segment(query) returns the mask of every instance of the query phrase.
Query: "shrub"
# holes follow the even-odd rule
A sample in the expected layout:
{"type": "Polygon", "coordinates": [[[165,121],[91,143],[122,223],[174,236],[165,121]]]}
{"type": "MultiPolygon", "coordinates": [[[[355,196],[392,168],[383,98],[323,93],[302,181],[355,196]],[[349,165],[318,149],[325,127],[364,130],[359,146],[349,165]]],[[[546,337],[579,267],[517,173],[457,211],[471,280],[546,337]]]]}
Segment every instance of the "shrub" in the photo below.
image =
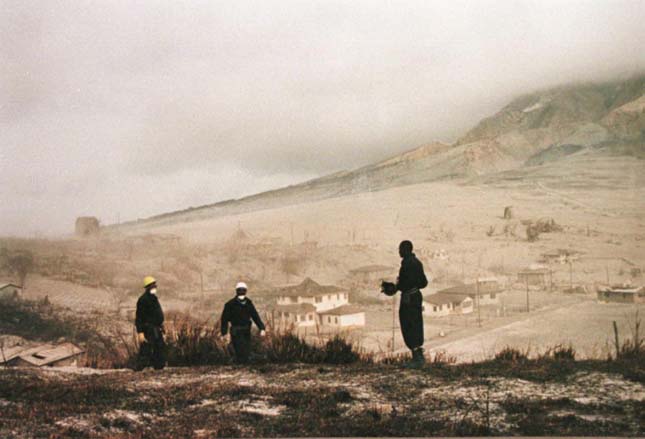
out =
{"type": "Polygon", "coordinates": [[[497,353],[496,353],[494,358],[496,361],[516,363],[519,362],[523,362],[528,360],[528,349],[524,352],[516,348],[506,347],[497,353]]]}
{"type": "Polygon", "coordinates": [[[559,344],[553,347],[547,349],[543,354],[538,357],[539,360],[545,360],[568,361],[575,361],[576,353],[575,349],[571,345],[565,346],[559,344]]]}

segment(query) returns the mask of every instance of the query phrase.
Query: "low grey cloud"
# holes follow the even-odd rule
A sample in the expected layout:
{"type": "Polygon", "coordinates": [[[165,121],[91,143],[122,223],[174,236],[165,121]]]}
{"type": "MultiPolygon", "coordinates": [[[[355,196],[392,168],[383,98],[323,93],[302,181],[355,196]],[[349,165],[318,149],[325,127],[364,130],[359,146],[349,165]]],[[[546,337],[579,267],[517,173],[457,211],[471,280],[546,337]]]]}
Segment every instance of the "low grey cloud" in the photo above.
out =
{"type": "Polygon", "coordinates": [[[0,11],[0,194],[3,200],[0,234],[69,233],[76,215],[92,214],[109,223],[212,202],[290,184],[343,169],[358,167],[434,140],[452,141],[484,116],[492,114],[514,95],[565,82],[608,79],[645,70],[643,7],[641,2],[542,1],[498,2],[357,1],[171,2],[94,2],[62,1],[40,2],[8,0],[0,11]]]}

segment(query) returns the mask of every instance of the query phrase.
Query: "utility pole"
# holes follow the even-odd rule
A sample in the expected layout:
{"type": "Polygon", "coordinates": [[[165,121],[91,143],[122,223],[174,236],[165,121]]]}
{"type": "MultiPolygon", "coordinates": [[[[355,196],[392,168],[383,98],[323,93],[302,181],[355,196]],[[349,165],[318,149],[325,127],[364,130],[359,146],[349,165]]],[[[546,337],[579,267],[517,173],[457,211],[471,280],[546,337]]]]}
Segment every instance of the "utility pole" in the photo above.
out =
{"type": "Polygon", "coordinates": [[[479,279],[479,275],[476,280],[476,295],[477,299],[478,317],[478,324],[480,328],[481,326],[481,303],[480,298],[479,279]]]}
{"type": "Polygon", "coordinates": [[[465,266],[465,255],[466,254],[462,253],[461,266],[461,274],[462,282],[465,282],[465,269],[464,264],[465,266]]]}
{"type": "Polygon", "coordinates": [[[570,269],[570,289],[573,289],[573,262],[571,261],[569,261],[570,269]]]}
{"type": "Polygon", "coordinates": [[[609,271],[608,266],[607,264],[606,267],[606,281],[607,285],[610,285],[609,271]]]}
{"type": "Polygon", "coordinates": [[[395,296],[392,296],[392,338],[391,345],[392,353],[394,353],[395,349],[395,311],[396,305],[395,307],[396,301],[395,296]]]}
{"type": "Polygon", "coordinates": [[[529,292],[529,288],[528,275],[526,278],[526,303],[527,313],[531,312],[530,311],[529,292]]]}

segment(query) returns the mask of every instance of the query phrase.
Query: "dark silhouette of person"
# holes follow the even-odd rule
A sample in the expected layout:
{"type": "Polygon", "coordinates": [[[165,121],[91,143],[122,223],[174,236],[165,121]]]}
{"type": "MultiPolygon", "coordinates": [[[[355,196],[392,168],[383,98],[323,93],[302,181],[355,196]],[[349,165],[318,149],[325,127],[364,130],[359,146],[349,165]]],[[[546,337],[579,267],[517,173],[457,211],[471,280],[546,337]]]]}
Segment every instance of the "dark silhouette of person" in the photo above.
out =
{"type": "Polygon", "coordinates": [[[136,370],[141,370],[148,366],[151,366],[158,370],[164,368],[166,363],[164,333],[163,322],[164,324],[164,315],[157,296],[157,284],[155,279],[149,275],[144,278],[144,292],[139,298],[137,302],[136,317],[135,324],[140,345],[135,367],[136,370]]]}
{"type": "Polygon", "coordinates": [[[260,330],[260,334],[263,338],[266,334],[265,327],[252,301],[246,296],[248,288],[245,283],[239,282],[236,286],[236,296],[225,304],[221,317],[221,334],[224,338],[229,331],[230,324],[230,336],[236,362],[241,363],[247,363],[249,359],[251,351],[251,322],[253,321],[260,330]]]}
{"type": "Polygon", "coordinates": [[[399,243],[399,254],[402,259],[398,277],[396,283],[382,282],[382,291],[391,297],[400,290],[401,294],[399,313],[400,326],[405,344],[412,353],[412,360],[409,365],[413,367],[421,367],[425,361],[423,347],[424,342],[423,307],[421,290],[429,284],[424,271],[423,264],[418,260],[413,252],[413,245],[411,241],[406,240],[399,243]]]}

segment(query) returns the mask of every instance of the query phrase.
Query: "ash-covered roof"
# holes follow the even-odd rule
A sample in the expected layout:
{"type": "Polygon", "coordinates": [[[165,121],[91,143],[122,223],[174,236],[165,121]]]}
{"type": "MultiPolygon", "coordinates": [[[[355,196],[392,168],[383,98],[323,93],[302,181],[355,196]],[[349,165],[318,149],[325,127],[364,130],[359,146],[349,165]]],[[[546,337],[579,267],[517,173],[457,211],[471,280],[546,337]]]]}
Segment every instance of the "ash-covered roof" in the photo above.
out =
{"type": "Polygon", "coordinates": [[[319,314],[324,315],[349,315],[356,314],[364,312],[363,310],[356,306],[352,305],[344,305],[339,307],[319,312],[319,314]]]}
{"type": "Polygon", "coordinates": [[[19,347],[12,348],[12,351],[6,353],[5,358],[7,362],[13,359],[18,358],[34,366],[41,367],[77,355],[85,351],[71,343],[64,343],[59,345],[44,344],[23,349],[19,347]]]}
{"type": "Polygon", "coordinates": [[[316,310],[315,306],[311,304],[306,303],[304,304],[282,305],[276,305],[273,310],[280,312],[284,312],[296,314],[303,314],[313,312],[317,311],[316,310]]]}
{"type": "Polygon", "coordinates": [[[501,292],[501,289],[496,281],[480,281],[479,286],[475,283],[459,285],[448,288],[438,291],[438,293],[448,294],[455,295],[467,295],[473,297],[479,293],[481,295],[499,292],[501,292]]]}
{"type": "Polygon", "coordinates": [[[296,285],[283,287],[278,290],[278,295],[283,296],[290,296],[311,297],[335,293],[343,291],[342,289],[336,286],[326,285],[321,285],[309,278],[305,278],[301,283],[296,285]]]}
{"type": "Polygon", "coordinates": [[[360,267],[350,270],[350,273],[369,273],[388,272],[395,271],[394,267],[382,265],[368,265],[360,267]]]}
{"type": "Polygon", "coordinates": [[[425,301],[434,305],[441,305],[450,303],[459,304],[465,300],[470,298],[470,296],[466,294],[451,294],[440,292],[434,294],[423,297],[425,301]]]}

